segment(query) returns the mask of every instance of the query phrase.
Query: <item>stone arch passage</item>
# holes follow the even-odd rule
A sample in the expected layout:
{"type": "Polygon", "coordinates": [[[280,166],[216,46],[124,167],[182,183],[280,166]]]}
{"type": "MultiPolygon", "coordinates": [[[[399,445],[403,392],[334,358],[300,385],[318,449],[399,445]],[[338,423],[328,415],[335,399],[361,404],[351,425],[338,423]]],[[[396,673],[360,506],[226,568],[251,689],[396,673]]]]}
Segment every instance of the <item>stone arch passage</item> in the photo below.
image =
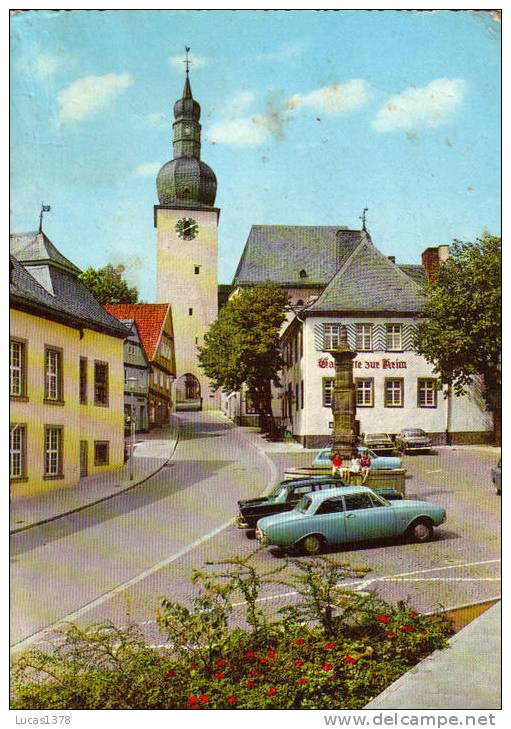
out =
{"type": "Polygon", "coordinates": [[[187,373],[177,378],[175,386],[175,400],[176,410],[202,410],[202,398],[200,382],[192,373],[187,373]]]}

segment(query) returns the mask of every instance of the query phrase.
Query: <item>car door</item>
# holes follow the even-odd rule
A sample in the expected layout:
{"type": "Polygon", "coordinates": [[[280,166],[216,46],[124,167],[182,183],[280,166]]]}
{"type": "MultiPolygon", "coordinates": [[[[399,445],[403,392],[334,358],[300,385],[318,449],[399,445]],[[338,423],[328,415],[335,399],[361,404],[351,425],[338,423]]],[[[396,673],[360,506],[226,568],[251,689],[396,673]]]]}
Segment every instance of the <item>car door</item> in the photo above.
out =
{"type": "Polygon", "coordinates": [[[393,536],[398,533],[398,518],[392,507],[366,491],[344,495],[346,541],[355,541],[393,536]]]}
{"type": "Polygon", "coordinates": [[[308,533],[316,532],[323,535],[329,544],[337,544],[346,541],[345,532],[344,503],[341,496],[328,499],[320,503],[314,515],[309,521],[307,528],[308,533]]]}

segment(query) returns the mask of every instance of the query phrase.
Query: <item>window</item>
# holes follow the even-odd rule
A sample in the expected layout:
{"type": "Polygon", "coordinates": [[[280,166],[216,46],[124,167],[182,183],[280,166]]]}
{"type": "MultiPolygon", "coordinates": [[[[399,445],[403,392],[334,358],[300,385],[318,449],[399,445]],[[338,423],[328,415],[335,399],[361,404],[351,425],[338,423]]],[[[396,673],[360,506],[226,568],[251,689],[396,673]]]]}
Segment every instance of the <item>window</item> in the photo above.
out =
{"type": "Polygon", "coordinates": [[[303,356],[303,329],[300,329],[298,333],[298,339],[299,349],[298,356],[300,360],[303,356]]]}
{"type": "Polygon", "coordinates": [[[103,405],[107,406],[109,401],[108,396],[108,364],[96,361],[94,371],[94,401],[95,405],[103,405]]]}
{"type": "Polygon", "coordinates": [[[301,407],[304,408],[304,380],[301,380],[301,407]]]}
{"type": "Polygon", "coordinates": [[[11,427],[10,434],[10,444],[9,455],[10,479],[20,479],[26,477],[26,433],[25,426],[20,424],[15,424],[11,427]]]}
{"type": "Polygon", "coordinates": [[[194,268],[194,272],[196,276],[197,275],[200,273],[200,266],[196,265],[194,268]]]}
{"type": "Polygon", "coordinates": [[[324,324],[324,349],[331,349],[337,347],[339,344],[339,340],[340,324],[324,324]]]}
{"type": "Polygon", "coordinates": [[[58,349],[46,347],[45,350],[45,401],[62,402],[63,398],[62,385],[62,351],[58,349]]]}
{"type": "Polygon", "coordinates": [[[433,378],[418,378],[417,385],[417,406],[423,408],[437,408],[437,381],[433,378]]]}
{"type": "Polygon", "coordinates": [[[164,358],[169,359],[171,358],[171,349],[170,340],[167,336],[162,336],[161,350],[161,354],[164,358]]]}
{"type": "Polygon", "coordinates": [[[385,407],[403,407],[404,403],[404,382],[402,378],[397,379],[385,379],[385,407]]]}
{"type": "Polygon", "coordinates": [[[386,347],[387,351],[402,351],[402,324],[386,324],[386,347]]]}
{"type": "Polygon", "coordinates": [[[299,387],[298,383],[295,383],[295,394],[296,410],[300,409],[299,389],[299,387]]]}
{"type": "Polygon", "coordinates": [[[45,429],[45,468],[44,475],[48,478],[57,478],[62,477],[62,451],[63,431],[62,427],[46,426],[45,429]]]}
{"type": "Polygon", "coordinates": [[[12,340],[10,342],[10,396],[15,397],[24,397],[26,393],[26,344],[20,341],[12,340]]]}
{"type": "Polygon", "coordinates": [[[98,466],[109,465],[109,441],[94,441],[94,465],[98,466]]]}
{"type": "Polygon", "coordinates": [[[331,408],[333,404],[334,379],[328,378],[323,378],[323,407],[327,407],[331,408]]]}
{"type": "Polygon", "coordinates": [[[189,308],[189,315],[192,316],[193,314],[193,308],[189,308]]]}
{"type": "Polygon", "coordinates": [[[340,512],[344,512],[342,501],[341,499],[327,499],[321,503],[316,511],[316,515],[333,513],[340,512]]]}
{"type": "MultiPolygon", "coordinates": [[[[80,358],[79,387],[80,404],[87,404],[87,358],[80,358]]],[[[125,376],[126,378],[126,371],[125,376]]]]}
{"type": "Polygon", "coordinates": [[[359,379],[355,379],[356,401],[356,407],[374,407],[374,378],[369,378],[359,379]]]}
{"type": "Polygon", "coordinates": [[[350,511],[369,508],[373,508],[373,503],[369,495],[365,493],[358,493],[344,496],[346,511],[350,511]]]}
{"type": "Polygon", "coordinates": [[[359,351],[372,351],[373,347],[372,342],[372,324],[356,324],[356,343],[355,348],[359,351]]]}

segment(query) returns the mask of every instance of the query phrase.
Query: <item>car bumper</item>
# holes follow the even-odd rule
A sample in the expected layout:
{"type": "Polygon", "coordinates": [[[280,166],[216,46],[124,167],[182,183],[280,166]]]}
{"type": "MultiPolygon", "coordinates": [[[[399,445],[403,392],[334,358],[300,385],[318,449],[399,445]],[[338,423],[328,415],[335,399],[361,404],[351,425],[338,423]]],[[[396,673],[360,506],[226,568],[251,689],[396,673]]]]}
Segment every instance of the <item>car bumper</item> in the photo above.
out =
{"type": "Polygon", "coordinates": [[[420,444],[416,443],[408,443],[404,442],[402,445],[408,450],[430,450],[432,446],[431,443],[424,443],[420,444]]]}
{"type": "Polygon", "coordinates": [[[240,529],[249,529],[250,527],[248,523],[242,515],[238,515],[236,519],[236,527],[240,529]]]}
{"type": "Polygon", "coordinates": [[[256,528],[255,532],[255,536],[257,540],[260,544],[262,546],[266,546],[270,543],[267,537],[264,533],[260,528],[256,528]]]}

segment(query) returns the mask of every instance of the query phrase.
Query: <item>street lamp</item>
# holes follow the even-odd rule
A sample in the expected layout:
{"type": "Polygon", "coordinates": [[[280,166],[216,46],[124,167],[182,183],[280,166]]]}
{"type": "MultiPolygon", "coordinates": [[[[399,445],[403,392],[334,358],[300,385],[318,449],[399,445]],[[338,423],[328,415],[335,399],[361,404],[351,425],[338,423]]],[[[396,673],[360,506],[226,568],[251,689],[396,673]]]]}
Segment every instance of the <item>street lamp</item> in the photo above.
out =
{"type": "Polygon", "coordinates": [[[129,477],[132,481],[134,477],[133,470],[133,458],[134,450],[135,428],[134,405],[134,391],[135,385],[138,381],[138,377],[128,377],[126,382],[130,383],[129,387],[130,391],[130,456],[130,470],[129,477]]]}

